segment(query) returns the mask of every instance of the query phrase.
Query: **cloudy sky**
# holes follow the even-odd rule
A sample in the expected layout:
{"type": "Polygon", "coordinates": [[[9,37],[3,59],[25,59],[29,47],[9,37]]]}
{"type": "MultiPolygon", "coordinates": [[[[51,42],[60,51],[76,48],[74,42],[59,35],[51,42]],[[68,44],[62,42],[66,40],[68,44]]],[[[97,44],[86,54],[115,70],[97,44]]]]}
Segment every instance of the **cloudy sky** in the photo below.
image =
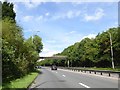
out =
{"type": "Polygon", "coordinates": [[[43,45],[44,45],[43,52],[39,55],[44,56],[50,56],[54,54],[58,53],[64,50],[64,48],[68,47],[68,46],[80,41],[84,38],[86,37],[93,38],[100,32],[100,33],[106,30],[111,27],[117,26],[118,20],[118,3],[116,2],[41,2],[34,0],[36,1],[24,2],[14,2],[15,5],[14,10],[15,11],[17,15],[16,18],[17,22],[23,29],[24,36],[26,39],[35,34],[39,35],[42,39],[43,45]]]}

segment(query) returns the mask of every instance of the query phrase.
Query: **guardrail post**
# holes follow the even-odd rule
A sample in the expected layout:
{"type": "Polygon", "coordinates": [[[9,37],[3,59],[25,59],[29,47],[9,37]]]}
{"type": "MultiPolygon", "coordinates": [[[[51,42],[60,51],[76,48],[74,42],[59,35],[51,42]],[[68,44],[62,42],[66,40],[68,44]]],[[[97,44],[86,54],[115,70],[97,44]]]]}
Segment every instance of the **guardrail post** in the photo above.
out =
{"type": "Polygon", "coordinates": [[[102,73],[107,73],[110,78],[112,75],[112,73],[114,73],[118,75],[118,78],[120,78],[120,71],[115,72],[117,71],[111,71],[107,70],[109,71],[103,70],[92,70],[80,68],[66,67],[60,67],[60,69],[67,69],[73,71],[81,72],[90,73],[91,74],[93,72],[95,74],[99,73],[97,74],[101,75],[105,75],[102,73]]]}

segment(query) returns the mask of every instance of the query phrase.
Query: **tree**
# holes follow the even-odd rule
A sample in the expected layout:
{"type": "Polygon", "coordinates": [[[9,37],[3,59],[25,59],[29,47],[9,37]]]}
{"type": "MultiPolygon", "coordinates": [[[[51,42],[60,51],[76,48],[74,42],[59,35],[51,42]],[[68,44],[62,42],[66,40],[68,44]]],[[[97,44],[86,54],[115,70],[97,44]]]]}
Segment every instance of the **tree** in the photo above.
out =
{"type": "Polygon", "coordinates": [[[16,13],[15,13],[13,9],[14,7],[13,3],[10,3],[5,1],[4,3],[3,1],[2,8],[2,19],[9,18],[9,19],[14,21],[15,22],[16,13]]]}
{"type": "Polygon", "coordinates": [[[1,21],[2,23],[2,45],[3,43],[2,48],[2,71],[3,79],[5,82],[7,78],[8,81],[10,77],[10,79],[12,78],[21,76],[22,75],[21,71],[22,72],[19,67],[17,67],[18,62],[20,58],[19,59],[20,52],[18,53],[20,47],[17,46],[20,45],[23,43],[23,39],[22,35],[21,30],[18,25],[17,27],[15,23],[11,23],[11,20],[10,20],[6,18],[7,19],[5,19],[1,21]]]}
{"type": "Polygon", "coordinates": [[[2,2],[0,0],[0,20],[2,20],[2,2]]]}
{"type": "MultiPolygon", "coordinates": [[[[26,40],[24,39],[22,31],[23,30],[15,21],[15,14],[13,10],[13,4],[5,2],[4,1],[2,5],[3,9],[2,10],[3,14],[3,18],[4,19],[0,20],[0,24],[3,23],[0,26],[1,29],[2,27],[2,38],[0,38],[0,39],[2,42],[2,75],[3,83],[8,82],[9,82],[14,79],[21,77],[26,74],[27,74],[32,71],[33,71],[37,61],[39,57],[39,52],[40,54],[41,50],[43,47],[41,38],[38,36],[34,36],[34,38],[31,37],[26,40]]],[[[1,36],[1,32],[0,34],[1,36]]]]}
{"type": "Polygon", "coordinates": [[[108,32],[110,32],[112,37],[113,45],[114,58],[115,66],[118,67],[120,66],[120,59],[119,61],[120,55],[120,29],[118,28],[111,28],[109,29],[105,32],[99,33],[94,39],[92,38],[93,39],[86,38],[82,40],[79,42],[75,43],[75,44],[68,47],[63,50],[64,51],[58,54],[61,55],[66,55],[68,56],[68,60],[70,60],[71,67],[72,66],[92,67],[96,66],[97,67],[111,67],[111,54],[110,37],[108,32]]]}
{"type": "Polygon", "coordinates": [[[43,45],[41,41],[43,40],[38,36],[36,34],[33,39],[33,43],[34,43],[36,47],[36,50],[39,54],[43,48],[43,45]]]}

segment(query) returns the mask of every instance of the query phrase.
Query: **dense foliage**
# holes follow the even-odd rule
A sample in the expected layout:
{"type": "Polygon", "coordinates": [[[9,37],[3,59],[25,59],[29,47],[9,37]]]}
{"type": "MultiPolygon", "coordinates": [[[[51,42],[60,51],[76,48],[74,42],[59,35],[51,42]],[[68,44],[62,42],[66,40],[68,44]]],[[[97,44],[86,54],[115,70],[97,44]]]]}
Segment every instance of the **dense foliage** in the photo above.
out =
{"type": "Polygon", "coordinates": [[[70,66],[77,67],[112,67],[111,58],[110,36],[109,33],[111,33],[113,48],[114,55],[113,53],[115,67],[119,67],[120,65],[120,29],[118,28],[111,28],[105,32],[103,32],[100,34],[98,34],[95,38],[89,39],[91,38],[86,38],[79,42],[75,43],[75,44],[70,46],[65,49],[64,50],[62,53],[56,54],[59,55],[64,55],[68,56],[68,57],[66,61],[64,60],[53,60],[43,61],[39,64],[44,65],[50,65],[56,62],[57,65],[63,66],[67,66],[67,60],[71,60],[70,61],[70,66]]]}
{"type": "Polygon", "coordinates": [[[2,18],[5,19],[6,17],[14,21],[15,21],[15,18],[16,14],[13,9],[14,7],[13,3],[5,2],[3,2],[2,7],[2,18]]]}
{"type": "Polygon", "coordinates": [[[2,75],[3,83],[5,82],[9,82],[9,81],[25,75],[34,70],[34,68],[39,57],[39,53],[40,53],[42,48],[43,48],[42,42],[40,37],[36,35],[27,39],[27,40],[24,39],[22,31],[23,29],[18,25],[17,24],[14,20],[15,20],[15,14],[13,10],[13,4],[12,4],[5,2],[2,5],[2,7],[5,7],[2,9],[3,15],[2,13],[3,17],[1,21],[0,19],[0,23],[2,23],[2,25],[0,27],[2,26],[2,31],[1,30],[0,32],[2,32],[2,37],[0,40],[2,41],[2,75]],[[5,15],[4,13],[5,11],[5,15]]]}

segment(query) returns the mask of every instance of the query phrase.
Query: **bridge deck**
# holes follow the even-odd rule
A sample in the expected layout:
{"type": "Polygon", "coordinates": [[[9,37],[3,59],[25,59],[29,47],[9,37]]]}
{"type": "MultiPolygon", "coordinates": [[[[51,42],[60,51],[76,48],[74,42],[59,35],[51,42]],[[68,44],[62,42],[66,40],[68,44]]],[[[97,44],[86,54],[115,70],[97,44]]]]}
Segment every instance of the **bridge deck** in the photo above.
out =
{"type": "Polygon", "coordinates": [[[41,59],[66,59],[68,57],[66,56],[50,56],[46,57],[38,57],[41,59]]]}

